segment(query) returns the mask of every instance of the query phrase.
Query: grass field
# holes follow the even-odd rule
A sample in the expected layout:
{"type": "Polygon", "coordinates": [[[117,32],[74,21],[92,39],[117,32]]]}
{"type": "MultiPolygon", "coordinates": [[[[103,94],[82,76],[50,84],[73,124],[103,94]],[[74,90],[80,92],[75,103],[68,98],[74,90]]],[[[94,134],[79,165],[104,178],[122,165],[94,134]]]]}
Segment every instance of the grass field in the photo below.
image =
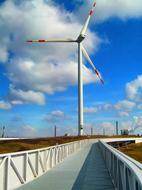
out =
{"type": "Polygon", "coordinates": [[[137,143],[139,144],[131,144],[126,147],[122,147],[118,149],[127,155],[133,158],[141,163],[142,163],[142,143],[137,143]]]}
{"type": "Polygon", "coordinates": [[[84,139],[87,137],[58,137],[54,138],[52,137],[50,138],[43,138],[31,139],[9,140],[0,141],[0,154],[14,152],[29,150],[42,148],[52,146],[54,145],[66,143],[82,139],[84,139]]]}
{"type": "MultiPolygon", "coordinates": [[[[14,152],[22,151],[27,150],[29,150],[41,148],[52,146],[57,144],[61,144],[70,142],[85,139],[89,138],[87,139],[94,138],[92,139],[105,138],[111,138],[110,136],[80,136],[82,137],[75,136],[72,136],[68,137],[59,137],[53,138],[55,137],[47,138],[42,138],[32,139],[16,140],[12,140],[0,141],[0,154],[14,152]]],[[[118,136],[112,136],[112,138],[118,137],[118,136]]],[[[123,136],[124,137],[133,137],[131,136],[123,136]]],[[[123,137],[121,136],[119,136],[119,137],[123,137]]]]}

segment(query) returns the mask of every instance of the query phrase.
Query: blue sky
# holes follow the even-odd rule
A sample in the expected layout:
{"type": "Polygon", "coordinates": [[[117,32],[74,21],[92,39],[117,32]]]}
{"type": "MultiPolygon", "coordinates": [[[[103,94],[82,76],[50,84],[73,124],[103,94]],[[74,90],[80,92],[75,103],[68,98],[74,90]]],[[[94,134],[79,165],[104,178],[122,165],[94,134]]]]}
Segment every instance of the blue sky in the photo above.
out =
{"type": "MultiPolygon", "coordinates": [[[[0,108],[1,128],[4,124],[7,130],[6,132],[8,136],[40,136],[53,135],[53,126],[57,124],[58,134],[61,135],[66,133],[77,134],[77,46],[63,44],[59,45],[43,44],[27,44],[24,40],[31,39],[40,39],[69,37],[76,38],[86,18],[90,8],[93,2],[88,1],[74,0],[70,2],[58,0],[53,1],[33,0],[21,1],[7,0],[1,1],[0,8],[0,68],[1,72],[0,77],[0,108]]],[[[140,0],[132,1],[116,1],[110,0],[109,5],[106,0],[98,1],[95,12],[88,29],[84,45],[92,60],[103,76],[105,82],[104,86],[100,84],[88,63],[84,60],[84,122],[85,132],[89,133],[92,126],[96,134],[101,134],[104,127],[107,134],[115,134],[115,121],[118,120],[120,124],[120,129],[131,129],[138,126],[136,133],[141,133],[142,119],[142,66],[141,49],[142,39],[141,35],[142,31],[142,4],[140,0]]]]}

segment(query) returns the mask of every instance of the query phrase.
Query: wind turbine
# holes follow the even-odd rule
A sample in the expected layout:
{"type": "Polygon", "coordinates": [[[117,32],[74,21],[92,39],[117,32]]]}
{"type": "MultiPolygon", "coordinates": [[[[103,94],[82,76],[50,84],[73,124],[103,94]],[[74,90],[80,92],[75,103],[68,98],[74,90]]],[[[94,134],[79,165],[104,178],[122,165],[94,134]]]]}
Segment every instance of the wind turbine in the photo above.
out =
{"type": "Polygon", "coordinates": [[[83,82],[82,65],[82,52],[90,64],[101,82],[101,83],[105,83],[104,82],[99,72],[95,66],[94,65],[82,44],[82,42],[85,38],[86,37],[86,33],[90,19],[92,15],[96,5],[96,3],[95,1],[91,9],[85,23],[77,39],[73,40],[75,39],[58,39],[40,40],[27,40],[27,42],[34,42],[45,43],[43,42],[52,43],[77,43],[78,45],[78,136],[83,135],[83,82]]]}

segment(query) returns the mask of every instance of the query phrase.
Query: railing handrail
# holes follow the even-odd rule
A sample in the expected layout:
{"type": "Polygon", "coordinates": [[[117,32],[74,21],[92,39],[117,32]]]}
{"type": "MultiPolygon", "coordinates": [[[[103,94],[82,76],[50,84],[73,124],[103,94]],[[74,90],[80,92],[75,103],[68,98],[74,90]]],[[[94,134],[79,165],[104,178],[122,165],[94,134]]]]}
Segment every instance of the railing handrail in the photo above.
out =
{"type": "Polygon", "coordinates": [[[62,144],[39,149],[32,150],[13,153],[9,153],[0,155],[0,189],[5,190],[9,190],[14,189],[21,186],[21,185],[26,183],[42,175],[50,169],[54,167],[54,166],[63,161],[66,157],[82,148],[91,143],[90,139],[86,139],[84,140],[75,141],[71,142],[62,144]]]}
{"type": "Polygon", "coordinates": [[[59,144],[47,147],[35,149],[30,150],[26,150],[17,152],[12,152],[8,153],[0,154],[0,159],[1,157],[10,156],[14,156],[23,154],[28,153],[32,153],[40,151],[48,150],[52,148],[60,147],[65,145],[69,145],[74,143],[77,142],[81,142],[79,141],[83,142],[85,140],[90,140],[88,139],[81,139],[83,140],[78,140],[66,143],[62,144],[59,144]]]}
{"type": "MultiPolygon", "coordinates": [[[[8,153],[0,154],[0,158],[3,157],[10,155],[10,156],[19,155],[23,154],[27,152],[28,153],[33,153],[37,151],[47,150],[51,148],[62,146],[69,144],[71,144],[75,142],[87,140],[91,140],[89,141],[94,140],[98,140],[96,139],[89,139],[85,138],[87,139],[78,140],[66,143],[55,145],[47,147],[34,149],[32,150],[27,150],[16,152],[12,152],[8,153]]],[[[123,138],[125,139],[121,138],[123,139],[118,138],[112,139],[112,140],[116,140],[114,141],[119,140],[123,140],[121,141],[125,140],[123,141],[127,140],[131,140],[142,139],[142,138],[138,137],[134,138],[123,138]]],[[[111,139],[106,139],[108,138],[104,139],[100,140],[102,139],[97,139],[101,141],[103,140],[104,143],[104,141],[107,142],[107,140],[110,140],[109,143],[110,141],[111,143],[111,139]]],[[[29,139],[27,138],[22,138],[25,139],[29,139]]],[[[17,140],[19,140],[18,138],[17,140]]]]}
{"type": "Polygon", "coordinates": [[[119,141],[117,142],[126,141],[133,141],[142,140],[142,137],[118,137],[120,138],[116,137],[118,138],[110,138],[98,139],[103,141],[106,142],[116,142],[119,141]]]}
{"type": "Polygon", "coordinates": [[[120,154],[124,159],[125,157],[124,161],[126,162],[126,160],[128,160],[138,167],[141,171],[142,169],[142,164],[139,162],[128,156],[115,148],[103,141],[101,141],[104,145],[105,146],[111,151],[115,154],[117,153],[118,157],[120,154]]]}
{"type": "MultiPolygon", "coordinates": [[[[105,142],[100,140],[99,143],[106,148],[108,152],[110,151],[117,159],[118,160],[122,162],[126,168],[128,168],[133,174],[141,186],[142,188],[142,164],[141,164],[128,156],[124,154],[118,150],[117,150],[110,145],[109,145],[105,142]]],[[[108,168],[109,170],[111,169],[109,168],[108,168]]],[[[114,177],[113,175],[112,177],[114,177]]],[[[105,157],[104,158],[105,160],[105,157]]]]}

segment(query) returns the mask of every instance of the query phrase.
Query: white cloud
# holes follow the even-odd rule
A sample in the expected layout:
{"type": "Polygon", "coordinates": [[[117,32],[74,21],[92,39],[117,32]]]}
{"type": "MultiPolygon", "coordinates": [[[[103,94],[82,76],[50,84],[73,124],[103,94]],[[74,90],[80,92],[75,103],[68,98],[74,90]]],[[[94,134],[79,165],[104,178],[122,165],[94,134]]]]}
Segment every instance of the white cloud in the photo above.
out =
{"type": "Polygon", "coordinates": [[[0,30],[0,36],[1,34],[0,42],[1,46],[0,44],[0,64],[2,62],[3,63],[7,61],[8,57],[8,48],[10,40],[9,39],[9,35],[7,35],[7,32],[9,31],[5,31],[4,28],[5,27],[4,24],[5,26],[4,21],[1,17],[0,19],[0,27],[1,25],[0,30]]]}
{"type": "Polygon", "coordinates": [[[102,131],[105,132],[105,135],[111,135],[115,134],[114,125],[110,122],[102,122],[100,125],[100,126],[102,129],[102,131]],[[104,131],[103,130],[104,128],[104,131]]]}
{"type": "MultiPolygon", "coordinates": [[[[116,17],[122,19],[137,18],[142,16],[142,1],[140,0],[134,0],[136,1],[130,0],[108,0],[96,0],[97,3],[94,15],[95,15],[95,19],[98,21],[103,21],[113,17],[116,17]]],[[[93,3],[93,0],[89,1],[84,1],[84,3],[80,11],[81,12],[83,12],[83,14],[87,14],[86,13],[93,3]]]]}
{"type": "Polygon", "coordinates": [[[14,115],[11,119],[10,121],[15,122],[13,123],[18,122],[23,122],[23,117],[20,115],[14,115]]]}
{"type": "Polygon", "coordinates": [[[140,105],[137,105],[137,108],[141,110],[142,110],[142,104],[138,104],[140,105]]]}
{"type": "Polygon", "coordinates": [[[124,130],[125,129],[129,131],[135,133],[133,134],[137,134],[137,132],[138,130],[136,129],[140,129],[141,131],[142,127],[142,117],[138,116],[135,116],[133,117],[134,121],[129,120],[123,121],[119,124],[119,130],[124,130]],[[135,129],[134,131],[132,130],[135,129]]]}
{"type": "Polygon", "coordinates": [[[90,113],[105,112],[112,111],[114,109],[112,104],[108,103],[97,103],[99,104],[95,105],[95,107],[90,106],[92,107],[85,107],[84,109],[84,113],[90,113]]]}
{"type": "Polygon", "coordinates": [[[118,115],[121,117],[128,117],[129,115],[129,113],[127,112],[120,111],[122,112],[118,112],[118,115]]]}
{"type": "Polygon", "coordinates": [[[84,132],[87,134],[91,134],[91,128],[93,128],[93,134],[96,135],[103,135],[105,132],[105,135],[111,135],[115,134],[115,127],[112,123],[108,121],[103,121],[105,122],[101,122],[95,123],[97,122],[93,123],[88,123],[84,124],[84,132]]]}
{"type": "Polygon", "coordinates": [[[24,91],[20,89],[15,89],[12,87],[10,88],[11,98],[13,99],[12,103],[15,104],[20,104],[18,103],[22,104],[22,102],[29,103],[35,103],[40,105],[44,105],[45,103],[45,99],[44,95],[40,92],[35,92],[30,90],[28,91],[24,91]]]}
{"type": "MultiPolygon", "coordinates": [[[[131,81],[126,84],[126,99],[122,100],[119,101],[114,104],[110,103],[100,103],[96,105],[96,112],[113,112],[115,111],[119,116],[123,117],[127,117],[129,116],[129,112],[134,111],[135,108],[140,109],[141,111],[142,107],[142,103],[141,105],[142,99],[142,75],[139,75],[135,80],[131,81]]],[[[90,111],[91,113],[91,110],[90,111]]]]}
{"type": "Polygon", "coordinates": [[[23,101],[19,100],[13,100],[12,99],[11,104],[16,105],[22,105],[23,103],[23,101]]]}
{"type": "MultiPolygon", "coordinates": [[[[17,89],[28,92],[33,91],[47,93],[51,94],[57,91],[61,91],[65,90],[68,86],[77,84],[77,45],[71,44],[30,43],[26,43],[25,40],[30,39],[65,38],[72,38],[76,39],[82,27],[82,26],[75,15],[60,8],[49,1],[50,2],[46,3],[42,0],[37,1],[33,0],[29,1],[21,1],[16,4],[14,0],[6,0],[0,7],[0,33],[3,40],[0,47],[0,61],[3,62],[8,60],[8,52],[10,51],[14,55],[9,62],[5,64],[7,71],[7,75],[11,82],[13,86],[17,89]]],[[[88,30],[89,35],[87,37],[85,42],[85,46],[89,52],[93,52],[97,49],[99,44],[101,43],[101,39],[94,33],[88,30]]],[[[97,80],[93,73],[88,69],[84,65],[84,83],[87,84],[91,82],[97,81],[97,80]]]]}
{"type": "Polygon", "coordinates": [[[121,100],[123,101],[120,101],[114,105],[115,109],[118,110],[125,110],[130,111],[136,106],[135,102],[130,101],[126,100],[121,100]]]}
{"type": "MultiPolygon", "coordinates": [[[[66,89],[68,85],[76,85],[78,80],[77,73],[77,69],[78,67],[76,62],[70,61],[66,64],[59,63],[55,64],[44,62],[38,64],[32,61],[32,60],[28,61],[24,61],[20,59],[21,60],[16,60],[9,65],[8,70],[8,76],[14,85],[17,87],[29,90],[38,91],[45,93],[51,94],[55,92],[56,91],[62,91],[66,89]],[[20,80],[21,76],[23,76],[22,80],[20,80]]],[[[87,84],[98,80],[94,74],[94,73],[84,66],[83,68],[84,80],[84,84],[87,84]]]]}
{"type": "Polygon", "coordinates": [[[108,113],[106,112],[117,112],[118,115],[122,117],[126,117],[130,115],[129,114],[128,112],[132,111],[136,106],[136,103],[128,100],[121,100],[114,104],[108,103],[99,104],[94,107],[85,107],[84,110],[85,113],[91,113],[104,112],[108,113]]]}
{"type": "Polygon", "coordinates": [[[84,109],[84,113],[94,113],[98,112],[98,109],[94,107],[85,107],[84,109]]]}
{"type": "Polygon", "coordinates": [[[44,119],[42,120],[49,122],[54,123],[58,122],[63,121],[69,117],[66,115],[65,114],[63,111],[59,110],[55,110],[50,112],[42,118],[44,119]]]}
{"type": "Polygon", "coordinates": [[[99,104],[94,107],[85,107],[84,109],[84,113],[90,113],[105,112],[105,113],[112,112],[117,112],[118,115],[122,117],[128,117],[129,115],[128,111],[129,112],[131,111],[136,107],[136,103],[131,101],[125,100],[121,100],[114,104],[108,103],[99,104]]]}
{"type": "Polygon", "coordinates": [[[134,128],[142,127],[142,116],[134,116],[134,122],[135,120],[134,124],[134,128]]]}
{"type": "Polygon", "coordinates": [[[59,110],[54,110],[56,111],[52,111],[50,114],[53,116],[58,117],[64,117],[64,115],[65,115],[63,111],[59,110]]]}
{"type": "Polygon", "coordinates": [[[24,137],[22,138],[27,137],[35,137],[39,136],[38,134],[38,130],[34,127],[30,125],[26,124],[26,125],[15,127],[15,126],[7,128],[6,129],[6,133],[8,136],[15,137],[24,137]]]}
{"type": "Polygon", "coordinates": [[[2,63],[6,61],[8,56],[8,53],[6,47],[1,47],[0,50],[0,60],[2,63]]]}
{"type": "Polygon", "coordinates": [[[0,102],[0,109],[11,109],[11,104],[8,102],[6,102],[2,100],[0,102]]]}
{"type": "Polygon", "coordinates": [[[101,106],[102,108],[101,107],[102,111],[112,111],[113,109],[113,105],[109,103],[106,103],[101,106]]]}
{"type": "Polygon", "coordinates": [[[123,129],[131,130],[132,128],[132,122],[130,121],[125,121],[121,122],[120,128],[123,129]]]}
{"type": "Polygon", "coordinates": [[[33,126],[29,125],[26,125],[22,127],[22,132],[23,136],[27,136],[32,137],[33,136],[37,136],[37,131],[33,126]]]}
{"type": "Polygon", "coordinates": [[[126,84],[126,93],[128,98],[135,101],[142,102],[142,75],[139,75],[136,79],[126,84]]]}
{"type": "Polygon", "coordinates": [[[142,116],[133,116],[133,122],[130,122],[132,123],[128,126],[130,126],[129,129],[129,131],[130,129],[132,133],[135,134],[142,134],[142,116]]]}

